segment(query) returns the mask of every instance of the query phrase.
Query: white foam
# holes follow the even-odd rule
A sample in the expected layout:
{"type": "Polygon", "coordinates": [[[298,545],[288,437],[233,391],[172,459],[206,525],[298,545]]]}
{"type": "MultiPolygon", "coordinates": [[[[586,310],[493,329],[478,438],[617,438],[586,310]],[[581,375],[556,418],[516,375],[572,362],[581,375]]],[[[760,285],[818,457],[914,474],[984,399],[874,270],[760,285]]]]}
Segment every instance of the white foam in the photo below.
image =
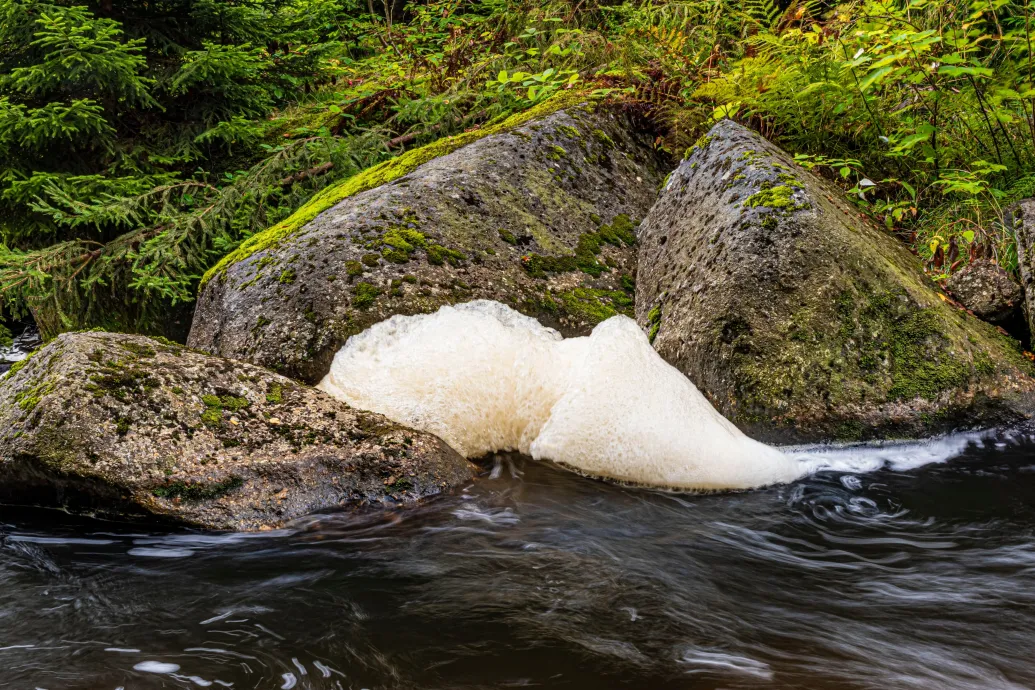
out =
{"type": "Polygon", "coordinates": [[[808,473],[824,471],[868,473],[886,468],[898,472],[910,471],[929,464],[943,463],[961,455],[972,445],[980,446],[1000,433],[993,430],[987,431],[956,433],[920,441],[890,441],[862,444],[813,446],[783,449],[799,460],[808,473]]]}
{"type": "Polygon", "coordinates": [[[589,337],[564,339],[557,333],[499,303],[483,300],[441,309],[433,314],[393,317],[349,339],[335,357],[330,371],[318,387],[356,407],[379,412],[395,421],[436,434],[468,458],[496,451],[516,450],[566,465],[582,473],[638,484],[681,489],[740,489],[791,481],[810,471],[805,463],[751,439],[722,417],[687,378],[662,360],[633,320],[619,315],[599,324],[589,337]]]}

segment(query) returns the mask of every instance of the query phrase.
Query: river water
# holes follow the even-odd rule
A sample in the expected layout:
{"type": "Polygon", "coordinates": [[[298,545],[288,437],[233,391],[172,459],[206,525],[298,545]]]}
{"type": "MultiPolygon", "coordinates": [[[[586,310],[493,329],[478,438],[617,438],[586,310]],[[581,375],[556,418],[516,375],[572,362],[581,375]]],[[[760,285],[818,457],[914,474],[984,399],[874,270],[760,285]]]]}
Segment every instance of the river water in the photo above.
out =
{"type": "Polygon", "coordinates": [[[322,514],[287,530],[250,535],[214,535],[185,530],[168,532],[26,509],[0,508],[0,686],[15,688],[501,688],[881,688],[1035,688],[1035,441],[1013,433],[973,443],[957,458],[905,471],[884,470],[862,474],[824,472],[790,485],[740,494],[676,495],[604,484],[520,457],[500,456],[486,464],[487,476],[462,492],[401,513],[322,514]]]}

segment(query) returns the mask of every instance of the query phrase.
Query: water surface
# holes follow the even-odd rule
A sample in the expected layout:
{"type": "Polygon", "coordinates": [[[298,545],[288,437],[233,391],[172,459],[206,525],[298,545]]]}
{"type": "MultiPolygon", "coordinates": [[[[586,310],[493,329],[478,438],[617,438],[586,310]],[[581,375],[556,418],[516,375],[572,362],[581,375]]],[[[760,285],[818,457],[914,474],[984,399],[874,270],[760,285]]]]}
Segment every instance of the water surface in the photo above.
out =
{"type": "Polygon", "coordinates": [[[488,477],[462,492],[401,513],[319,515],[289,530],[253,535],[215,535],[78,519],[59,513],[0,507],[0,686],[16,688],[507,688],[893,688],[1035,688],[1035,442],[1014,434],[971,446],[956,460],[905,471],[856,474],[826,472],[787,486],[740,494],[674,495],[607,485],[520,458],[500,456],[488,477]]]}

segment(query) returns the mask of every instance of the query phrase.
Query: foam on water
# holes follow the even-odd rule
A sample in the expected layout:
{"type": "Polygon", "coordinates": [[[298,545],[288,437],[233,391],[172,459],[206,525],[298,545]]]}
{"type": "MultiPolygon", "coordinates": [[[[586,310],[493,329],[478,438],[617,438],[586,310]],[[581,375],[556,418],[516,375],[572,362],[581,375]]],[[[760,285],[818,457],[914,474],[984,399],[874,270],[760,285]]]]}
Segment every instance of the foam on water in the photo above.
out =
{"type": "Polygon", "coordinates": [[[616,316],[598,325],[589,337],[563,339],[555,332],[497,302],[479,301],[442,308],[435,314],[393,317],[351,338],[336,355],[330,371],[318,387],[356,407],[379,412],[396,421],[438,435],[467,458],[513,449],[561,464],[583,473],[637,484],[684,489],[750,488],[793,480],[807,471],[798,460],[749,438],[716,412],[694,385],[653,350],[641,329],[630,318],[616,316]]]}
{"type": "Polygon", "coordinates": [[[514,450],[561,464],[581,473],[636,484],[675,489],[745,489],[791,481],[818,471],[871,472],[885,467],[902,472],[960,455],[971,443],[980,445],[989,433],[958,434],[921,442],[786,448],[782,451],[748,438],[711,406],[694,384],[655,353],[641,329],[628,317],[617,316],[600,323],[588,337],[563,339],[559,333],[499,303],[481,300],[442,308],[434,314],[392,317],[349,339],[318,387],[356,407],[378,412],[396,421],[437,435],[470,459],[492,452],[514,450]]]}

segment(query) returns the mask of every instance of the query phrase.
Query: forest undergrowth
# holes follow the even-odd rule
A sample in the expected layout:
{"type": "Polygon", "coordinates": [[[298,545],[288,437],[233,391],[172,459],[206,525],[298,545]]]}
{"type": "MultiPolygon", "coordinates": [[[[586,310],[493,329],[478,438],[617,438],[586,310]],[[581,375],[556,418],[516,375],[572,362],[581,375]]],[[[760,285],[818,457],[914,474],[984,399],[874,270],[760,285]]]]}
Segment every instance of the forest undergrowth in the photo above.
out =
{"type": "Polygon", "coordinates": [[[936,281],[982,256],[1016,272],[1016,252],[1002,215],[1011,203],[1035,194],[1035,17],[1029,0],[860,0],[844,3],[756,0],[659,0],[651,2],[452,0],[408,3],[343,0],[172,0],[85,3],[0,0],[0,291],[8,320],[33,314],[46,336],[91,327],[183,337],[202,274],[242,242],[288,216],[317,192],[401,152],[530,109],[564,90],[579,90],[589,99],[618,101],[648,122],[658,146],[678,158],[717,118],[730,117],[754,128],[795,154],[801,164],[841,185],[861,208],[915,249],[936,281]]]}

